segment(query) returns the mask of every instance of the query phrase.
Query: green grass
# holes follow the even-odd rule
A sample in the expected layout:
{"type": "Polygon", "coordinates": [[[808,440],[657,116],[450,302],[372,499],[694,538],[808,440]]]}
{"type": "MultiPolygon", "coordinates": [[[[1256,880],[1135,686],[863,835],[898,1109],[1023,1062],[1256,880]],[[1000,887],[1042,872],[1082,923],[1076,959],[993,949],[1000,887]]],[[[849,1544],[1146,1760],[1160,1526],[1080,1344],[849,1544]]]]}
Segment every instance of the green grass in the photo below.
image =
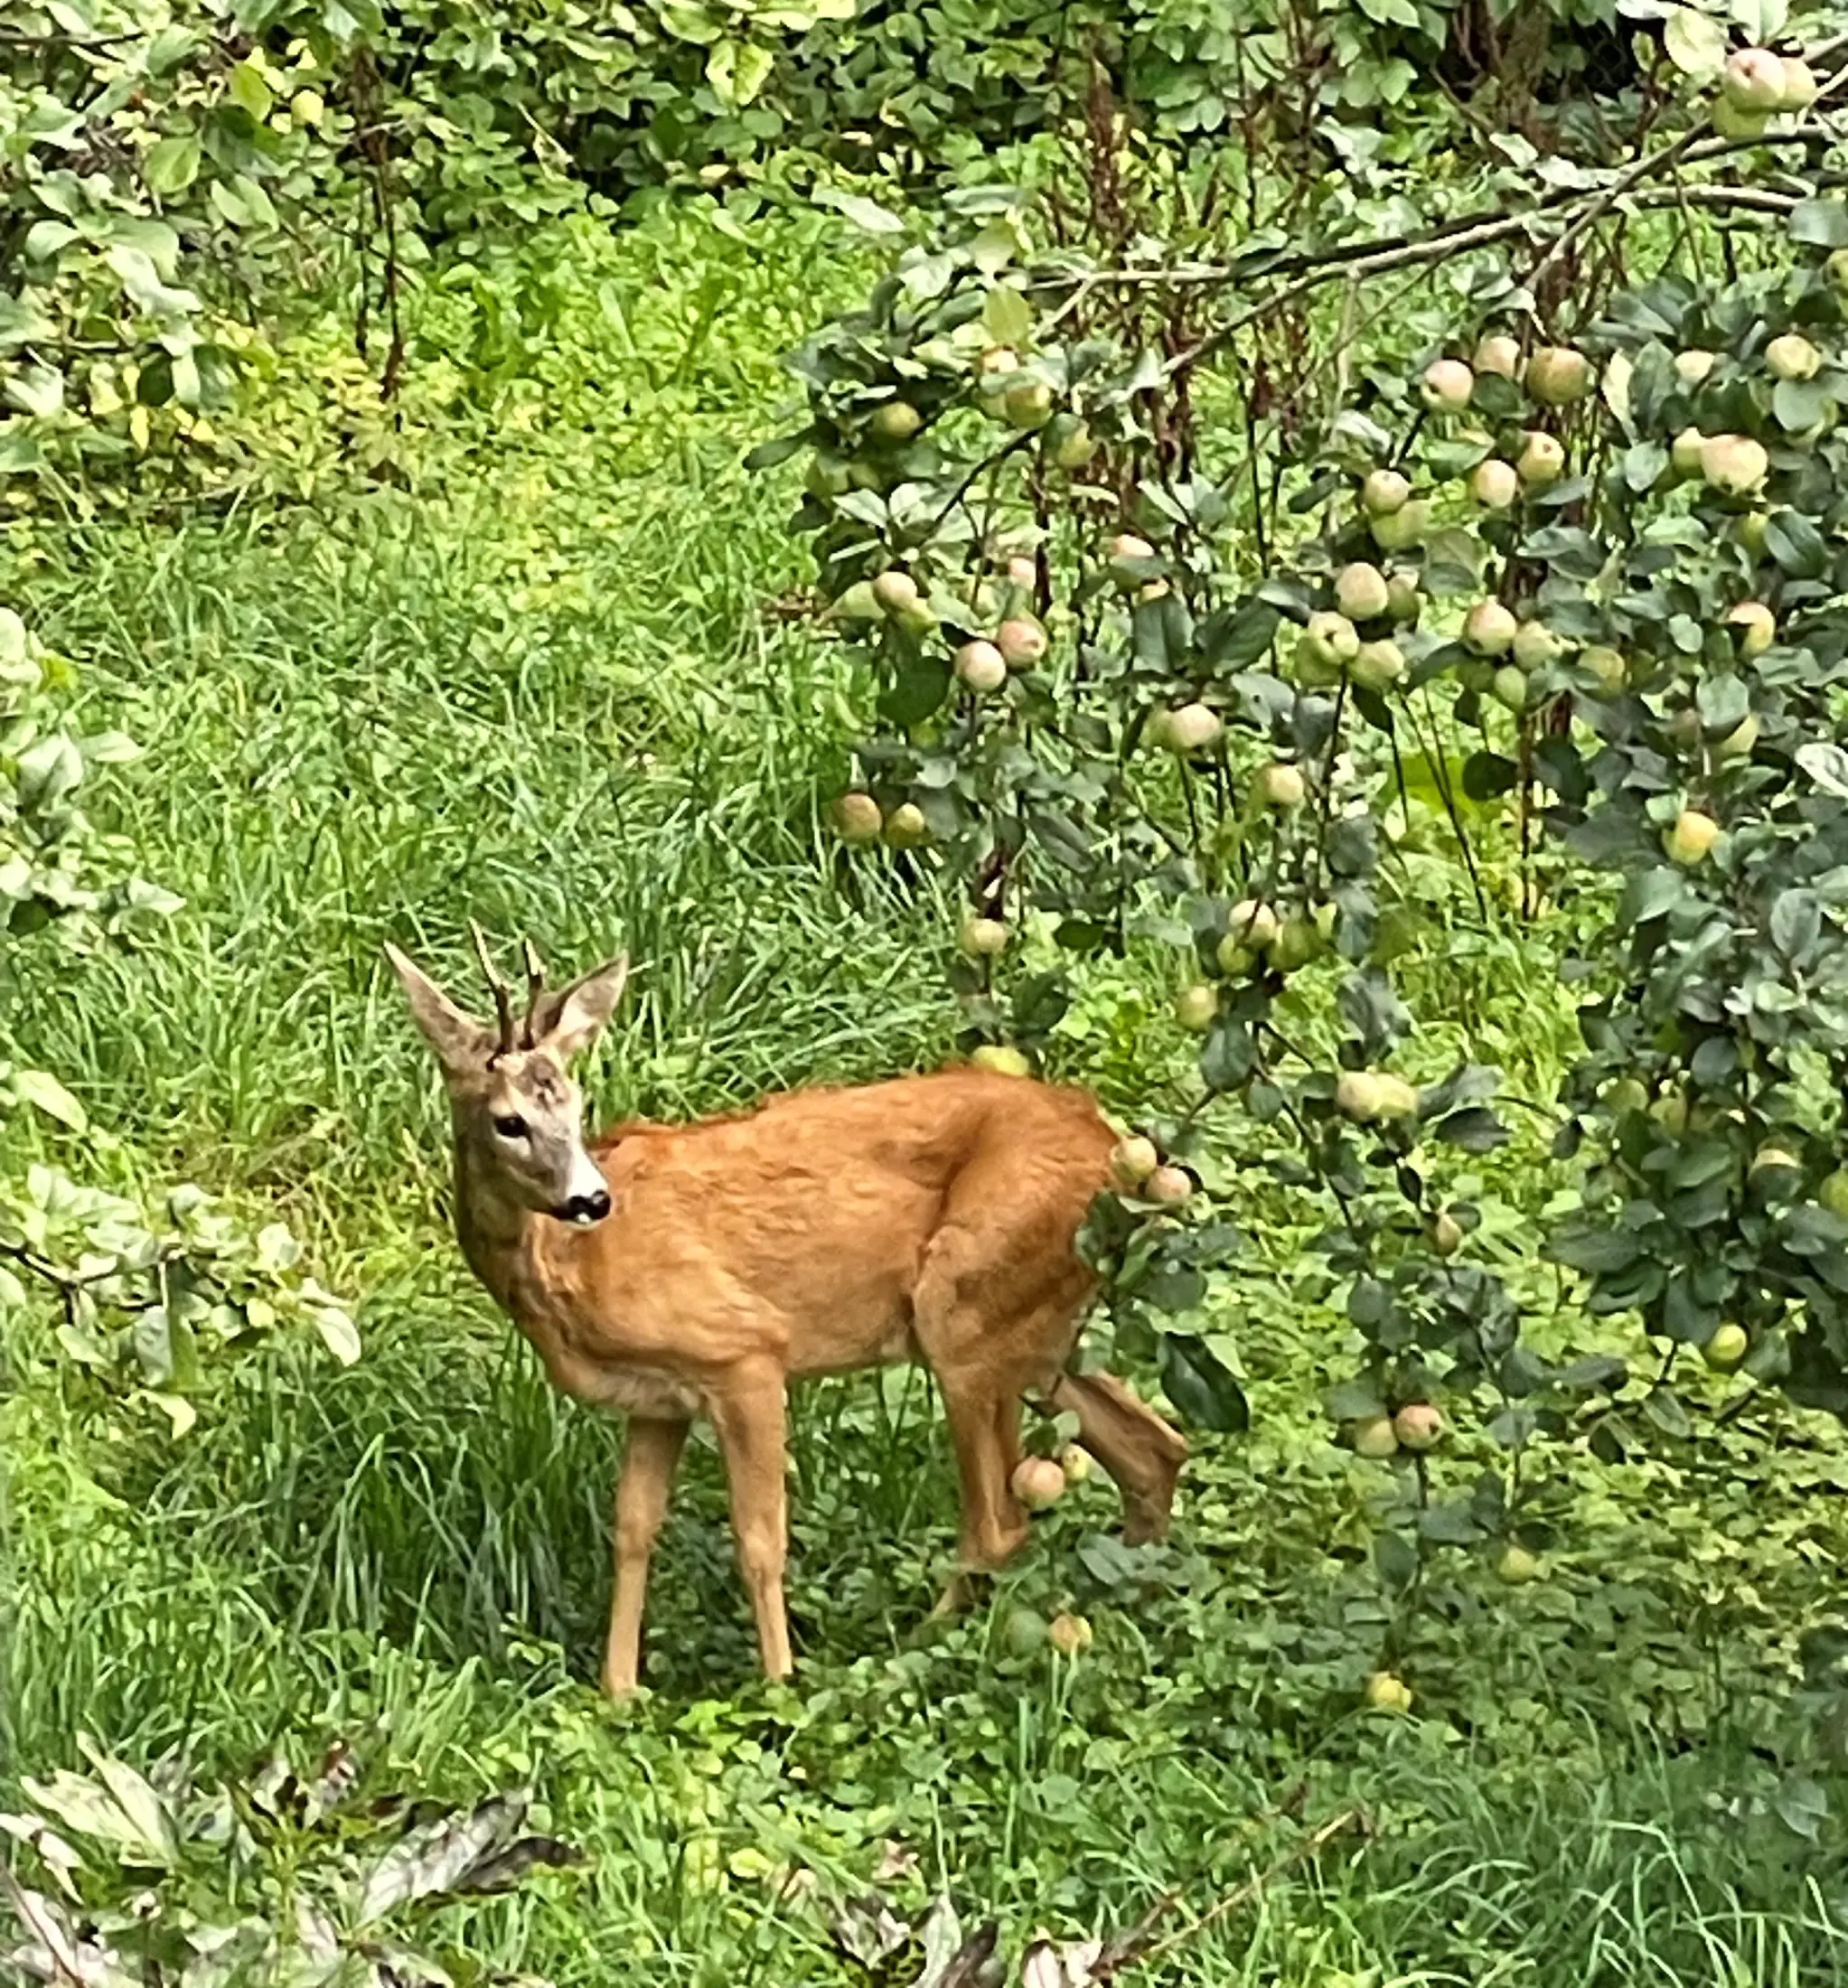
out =
{"type": "MultiPolygon", "coordinates": [[[[664,391],[671,370],[635,361],[656,325],[707,322],[651,447],[574,402],[500,455],[433,452],[424,488],[201,521],[17,533],[8,591],[80,665],[89,717],[127,726],[150,749],[108,800],[145,870],[188,899],[169,928],[82,961],[26,961],[7,1025],[23,1055],[63,1074],[121,1144],[98,1161],[129,1186],[192,1176],[253,1208],[276,1202],[310,1237],[320,1275],[359,1298],[366,1357],[342,1374],[309,1346],[279,1342],[230,1363],[177,1444],[58,1359],[42,1318],[15,1327],[6,1406],[13,1590],[4,1668],[7,1778],[73,1762],[80,1730],[144,1763],[181,1749],[206,1773],[235,1773],[265,1748],[352,1735],[373,1789],[402,1785],[462,1798],[524,1777],[589,1866],[445,1918],[450,1940],[573,1987],[852,1982],[825,1937],[829,1905],[867,1887],[891,1842],[915,1861],[886,1887],[910,1909],[941,1886],[1008,1936],[1108,1930],[1174,1888],[1191,1916],[1288,1844],[1295,1824],[1363,1805],[1374,1833],[1287,1876],[1168,1962],[1163,1978],[1214,1984],[1666,1983],[1801,1988],[1848,1975],[1839,1836],[1806,1847],[1766,1809],[1803,1737],[1789,1695],[1794,1632],[1825,1603],[1843,1549],[1841,1451],[1792,1424],[1774,1451],[1739,1430],[1701,1466],[1555,1464],[1571,1513],[1547,1581],[1512,1594],[1459,1558],[1414,1622],[1391,1621],[1365,1559],[1370,1475],[1327,1445],[1315,1401],[1343,1354],[1342,1326],[1300,1253],[1308,1214],[1267,1184],[1241,1189],[1253,1246],[1224,1281],[1224,1327],[1258,1410],[1251,1437],[1203,1442],[1170,1550],[1127,1571],[1097,1548],[1114,1514],[1101,1486],[1061,1505],[987,1608],[946,1626],[925,1618],[953,1529],[952,1477],[927,1388],[905,1375],[830,1383],[799,1405],[791,1599],[802,1669],[791,1691],[758,1684],[710,1444],[696,1445],[656,1564],[650,1627],[652,1697],[618,1711],[594,1695],[618,1431],[558,1400],[455,1259],[436,1086],[378,957],[389,935],[472,989],[463,921],[532,933],[560,968],[627,946],[642,969],[591,1083],[597,1111],[692,1114],[814,1078],[860,1078],[938,1061],[954,1023],[940,989],[950,914],[933,884],[835,854],[815,821],[844,767],[858,691],[836,652],[761,610],[796,578],[781,493],[742,481],[715,434],[774,426],[767,344],[810,308],[811,238],[772,229],[727,312],[676,292],[658,240],[606,250],[639,300],[585,361],[633,397],[664,391]],[[1082,1606],[1099,1640],[1080,1664],[1008,1654],[1007,1613],[1082,1606]],[[1390,1644],[1420,1697],[1410,1721],[1357,1711],[1360,1684],[1390,1644]],[[813,1893],[766,1880],[741,1851],[817,1876],[813,1893]]],[[[1543,939],[1496,926],[1441,935],[1408,975],[1435,1064],[1468,1045],[1543,1100],[1570,1046],[1571,1020],[1543,939]]],[[[1099,1033],[1064,1046],[1072,1072],[1119,1083],[1113,1036],[1172,1049],[1142,966],[1085,992],[1099,1033]]],[[[1533,1219],[1552,1182],[1533,1127],[1484,1177],[1506,1262],[1536,1297],[1533,1219]]]]}

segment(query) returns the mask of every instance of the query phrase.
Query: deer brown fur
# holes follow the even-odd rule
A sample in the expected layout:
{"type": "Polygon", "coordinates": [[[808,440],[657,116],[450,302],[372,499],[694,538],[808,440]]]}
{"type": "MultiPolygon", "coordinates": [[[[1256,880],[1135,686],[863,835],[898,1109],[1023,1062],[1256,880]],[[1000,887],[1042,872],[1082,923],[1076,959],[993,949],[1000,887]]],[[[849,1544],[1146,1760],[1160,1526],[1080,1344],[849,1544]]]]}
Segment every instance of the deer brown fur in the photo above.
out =
{"type": "Polygon", "coordinates": [[[1079,1420],[1080,1440],[1119,1483],[1131,1540],[1165,1533],[1186,1442],[1113,1376],[1064,1371],[1093,1281],[1074,1248],[1078,1229],[1106,1177],[1113,1135],[1086,1093],[963,1067],[855,1088],[798,1090],[747,1113],[678,1127],[624,1125],[586,1145],[569,1062],[596,1036],[615,1005],[626,970],[620,960],[549,996],[530,951],[527,1019],[516,1032],[507,989],[492,973],[500,1026],[491,1030],[464,1014],[400,952],[387,951],[443,1071],[454,1120],[458,1241],[473,1271],[537,1349],[555,1386],[580,1401],[628,1413],[631,1432],[614,1503],[614,1591],[602,1680],[613,1694],[635,1687],[647,1569],[691,1418],[709,1416],[725,1458],[740,1568],[753,1604],[764,1670],[779,1678],[792,1667],[783,1599],[786,1396],[791,1382],[910,1359],[927,1364],[942,1393],[962,1485],[961,1562],[968,1570],[997,1568],[1020,1546],[1028,1524],[1008,1482],[1020,1456],[1019,1401],[1029,1391],[1079,1420]]]}

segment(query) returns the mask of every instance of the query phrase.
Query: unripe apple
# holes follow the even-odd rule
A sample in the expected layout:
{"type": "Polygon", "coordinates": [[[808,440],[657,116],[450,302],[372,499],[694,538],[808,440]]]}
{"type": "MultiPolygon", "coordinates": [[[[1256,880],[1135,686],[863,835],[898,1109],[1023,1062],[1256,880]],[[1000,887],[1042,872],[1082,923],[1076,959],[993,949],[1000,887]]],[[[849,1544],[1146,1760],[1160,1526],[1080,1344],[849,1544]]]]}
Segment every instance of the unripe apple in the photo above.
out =
{"type": "Polygon", "coordinates": [[[1346,615],[1330,611],[1320,611],[1310,615],[1305,628],[1304,640],[1316,660],[1330,666],[1351,661],[1357,652],[1359,645],[1358,633],[1346,615]]]}
{"type": "Polygon", "coordinates": [[[1391,1417],[1382,1414],[1358,1420],[1352,1426],[1351,1438],[1355,1454],[1374,1460],[1381,1460],[1395,1454],[1401,1445],[1391,1417]]]}
{"type": "Polygon", "coordinates": [[[1764,446],[1753,438],[1731,434],[1705,438],[1700,451],[1700,472],[1711,485],[1727,494],[1743,495],[1761,486],[1769,470],[1768,457],[1764,446]]]}
{"type": "Polygon", "coordinates": [[[1775,379],[1783,381],[1805,381],[1814,378],[1823,364],[1823,354],[1809,340],[1796,333],[1789,333],[1772,339],[1767,346],[1765,356],[1768,368],[1775,379]]]}
{"type": "Polygon", "coordinates": [[[1515,615],[1506,605],[1497,600],[1488,599],[1477,603],[1469,612],[1463,627],[1463,641],[1477,656],[1498,657],[1506,654],[1513,644],[1518,625],[1515,615]]]}
{"type": "Polygon", "coordinates": [[[994,958],[1007,948],[1010,934],[1004,922],[997,918],[976,915],[964,920],[959,934],[959,943],[962,952],[972,958],[994,958]]]}
{"type": "Polygon", "coordinates": [[[1711,351],[1691,347],[1676,354],[1673,362],[1674,371],[1682,385],[1691,388],[1696,387],[1704,381],[1715,366],[1717,355],[1711,351]]]}
{"type": "Polygon", "coordinates": [[[880,608],[890,617],[896,618],[920,605],[921,595],[917,583],[909,573],[897,568],[890,568],[878,575],[873,582],[874,595],[880,608]]]}
{"type": "Polygon", "coordinates": [[[1697,427],[1689,427],[1677,433],[1671,445],[1670,455],[1672,468],[1678,476],[1687,477],[1702,474],[1702,452],[1708,439],[1697,427]]]}
{"type": "Polygon", "coordinates": [[[1749,140],[1762,137],[1768,126],[1773,112],[1742,109],[1722,97],[1715,102],[1712,114],[1713,127],[1719,136],[1731,140],[1749,140]]]}
{"type": "Polygon", "coordinates": [[[1738,631],[1735,637],[1740,652],[1746,658],[1757,657],[1771,647],[1776,638],[1776,621],[1771,610],[1763,603],[1748,601],[1736,604],[1726,614],[1727,626],[1738,631]]]}
{"type": "Polygon", "coordinates": [[[1003,1045],[981,1045],[970,1056],[971,1065],[988,1073],[1025,1079],[1032,1074],[1032,1065],[1028,1057],[1016,1046],[1003,1045]]]}
{"type": "Polygon", "coordinates": [[[1106,546],[1106,558],[1116,569],[1114,577],[1119,586],[1126,592],[1134,592],[1141,584],[1141,577],[1122,570],[1125,563],[1149,560],[1157,557],[1156,548],[1148,540],[1132,533],[1123,532],[1114,536],[1106,546]]]}
{"type": "Polygon", "coordinates": [[[839,797],[834,804],[833,813],[836,829],[845,841],[854,844],[867,844],[877,839],[884,824],[882,811],[873,795],[861,792],[852,792],[839,797]]]}
{"type": "Polygon", "coordinates": [[[1365,1071],[1344,1071],[1337,1080],[1333,1100],[1338,1111],[1356,1123],[1372,1123],[1382,1115],[1382,1092],[1378,1077],[1365,1071]]]}
{"type": "Polygon", "coordinates": [[[1387,552],[1402,552],[1421,544],[1429,530],[1429,506],[1421,500],[1412,499],[1391,515],[1373,517],[1369,521],[1369,533],[1377,548],[1387,552]]]}
{"type": "Polygon", "coordinates": [[[1759,720],[1755,713],[1749,712],[1739,725],[1712,746],[1712,755],[1718,761],[1729,761],[1749,757],[1755,748],[1760,731],[1759,720]]]}
{"type": "MultiPolygon", "coordinates": [[[[1063,1611],[1050,1621],[1047,1632],[1048,1639],[1055,1650],[1066,1658],[1073,1658],[1091,1648],[1093,1641],[1093,1631],[1089,1622],[1082,1617],[1063,1611]]],[[[1061,1966],[1058,1970],[1058,1981],[1064,1983],[1065,1970],[1061,1966]]]]}
{"type": "Polygon", "coordinates": [[[1389,578],[1388,617],[1396,623],[1405,624],[1416,621],[1421,610],[1422,599],[1416,580],[1410,573],[1393,573],[1389,578]]]}
{"type": "Polygon", "coordinates": [[[922,811],[914,803],[907,802],[892,810],[885,823],[884,837],[888,846],[896,849],[907,849],[920,845],[927,838],[928,827],[922,811]]]}
{"type": "Polygon", "coordinates": [[[1546,667],[1564,653],[1566,643],[1550,628],[1537,618],[1520,622],[1512,644],[1512,658],[1520,670],[1530,671],[1546,667]]]}
{"type": "Polygon", "coordinates": [[[1360,495],[1363,507],[1372,518],[1387,516],[1402,509],[1412,496],[1412,485],[1406,477],[1394,470],[1381,468],[1370,472],[1362,482],[1360,495]]]}
{"type": "Polygon", "coordinates": [[[896,444],[908,440],[916,434],[922,424],[922,417],[918,409],[905,399],[893,399],[881,404],[873,410],[868,425],[874,436],[883,443],[896,444]]]}
{"type": "Polygon", "coordinates": [[[1165,1165],[1158,1167],[1143,1185],[1141,1192],[1146,1199],[1164,1207],[1178,1207],[1189,1198],[1193,1190],[1193,1179],[1184,1169],[1171,1165],[1165,1165]]]}
{"type": "Polygon", "coordinates": [[[1435,1406],[1426,1403],[1412,1403],[1401,1408],[1393,1417],[1393,1425],[1399,1445],[1405,1449],[1415,1452],[1428,1451],[1440,1439],[1444,1428],[1443,1416],[1435,1406]]]}
{"type": "Polygon", "coordinates": [[[1448,1258],[1457,1253],[1465,1241],[1465,1232],[1454,1215],[1446,1210],[1439,1212],[1432,1219],[1427,1230],[1427,1239],[1437,1254],[1448,1258]]]}
{"type": "Polygon", "coordinates": [[[1010,1481],[1014,1496],[1029,1512],[1044,1512],[1055,1504],[1065,1489],[1065,1476],[1055,1460],[1041,1457],[1027,1457],[1016,1467],[1010,1481]]]}
{"type": "Polygon", "coordinates": [[[1491,693],[1499,703],[1517,716],[1524,712],[1529,699],[1528,681],[1521,670],[1512,664],[1505,664],[1495,670],[1491,681],[1491,693]]]}
{"type": "Polygon", "coordinates": [[[1389,1120],[1414,1116],[1420,1109],[1421,1094],[1418,1087],[1391,1073],[1376,1073],[1374,1076],[1379,1117],[1389,1120]]]}
{"type": "Polygon", "coordinates": [[[1565,450],[1557,438],[1542,431],[1527,431],[1515,466],[1521,484],[1527,489],[1546,488],[1558,482],[1565,471],[1565,450]]]}
{"type": "Polygon", "coordinates": [[[1579,660],[1580,665],[1590,672],[1607,695],[1614,695],[1624,688],[1627,678],[1626,665],[1620,652],[1607,645],[1593,645],[1581,652],[1579,660]]]}
{"type": "Polygon", "coordinates": [[[1801,57],[1782,57],[1783,88],[1780,108],[1791,112],[1801,112],[1814,104],[1818,94],[1818,81],[1809,64],[1801,57]]]}
{"type": "Polygon", "coordinates": [[[1408,669],[1406,660],[1398,644],[1389,640],[1364,642],[1358,650],[1350,667],[1355,682],[1375,692],[1384,692],[1402,679],[1408,669]]]}
{"type": "Polygon", "coordinates": [[[1592,389],[1593,375],[1590,359],[1575,348],[1565,346],[1547,346],[1537,349],[1528,360],[1524,375],[1525,390],[1536,400],[1546,406],[1563,406],[1581,399],[1592,389]]]}
{"type": "Polygon", "coordinates": [[[1522,483],[1515,466],[1498,458],[1490,458],[1479,464],[1470,474],[1468,488],[1472,500],[1488,511],[1503,511],[1512,506],[1519,495],[1522,483]]]}
{"type": "Polygon", "coordinates": [[[1510,1543],[1505,1548],[1496,1563],[1496,1572],[1503,1581],[1511,1584],[1524,1584],[1534,1579],[1540,1571],[1540,1561],[1530,1551],[1515,1543],[1510,1543]]]}
{"type": "Polygon", "coordinates": [[[1004,577],[1011,586],[1030,594],[1037,584],[1037,568],[1035,559],[1026,555],[1018,554],[1008,557],[1003,569],[1004,577]]]}
{"type": "Polygon", "coordinates": [[[1056,467],[1067,471],[1074,471],[1086,465],[1096,453],[1097,443],[1083,420],[1062,416],[1052,427],[1052,457],[1056,467]],[[1061,423],[1069,420],[1073,423],[1070,427],[1061,427],[1061,423]]]}
{"type": "Polygon", "coordinates": [[[1684,809],[1665,839],[1665,850],[1674,862],[1692,867],[1706,858],[1720,832],[1718,824],[1712,817],[1700,810],[1684,809]]]}
{"type": "Polygon", "coordinates": [[[1421,390],[1426,406],[1439,411],[1459,412],[1468,405],[1474,384],[1473,376],[1468,366],[1460,361],[1447,358],[1435,361],[1427,368],[1423,376],[1421,390]]]}
{"type": "Polygon", "coordinates": [[[1285,810],[1292,810],[1301,805],[1307,795],[1307,783],[1299,766],[1286,763],[1273,763],[1262,769],[1256,782],[1257,792],[1265,805],[1285,810]]]}
{"type": "Polygon", "coordinates": [[[1057,1460],[1069,1487],[1088,1481],[1093,1473],[1093,1459],[1089,1452],[1078,1444],[1071,1443],[1063,1447],[1058,1453],[1057,1460]]]}
{"type": "Polygon", "coordinates": [[[1613,1081],[1602,1092],[1602,1103],[1614,1117],[1645,1110],[1648,1103],[1647,1092],[1640,1081],[1633,1076],[1627,1076],[1613,1081]]]}
{"type": "Polygon", "coordinates": [[[1027,669],[1041,661],[1047,652],[1048,640],[1046,631],[1037,619],[1022,614],[1010,617],[1001,623],[996,633],[995,645],[1010,669],[1027,669]]]}
{"type": "Polygon", "coordinates": [[[1521,349],[1517,340],[1506,334],[1487,334],[1479,341],[1472,362],[1477,372],[1498,375],[1511,380],[1519,380],[1522,367],[1521,349]]]}
{"type": "Polygon", "coordinates": [[[1228,943],[1256,952],[1264,950],[1275,940],[1281,926],[1278,915],[1271,905],[1259,900],[1246,899],[1234,904],[1230,914],[1229,929],[1221,948],[1222,953],[1228,943]]]}
{"type": "Polygon", "coordinates": [[[1356,562],[1344,567],[1335,577],[1334,588],[1337,610],[1353,622],[1363,622],[1384,615],[1388,600],[1388,586],[1384,576],[1377,567],[1366,562],[1356,562]]]}
{"type": "Polygon", "coordinates": [[[1731,1372],[1740,1364],[1750,1349],[1750,1339],[1744,1329],[1733,1322],[1721,1325],[1702,1347],[1703,1359],[1711,1369],[1722,1373],[1731,1372]]]}
{"type": "Polygon", "coordinates": [[[1112,1150],[1110,1161],[1112,1177],[1116,1184],[1126,1190],[1139,1189],[1158,1169],[1160,1164],[1159,1153],[1153,1141],[1142,1135],[1132,1135],[1119,1141],[1112,1150]]]}
{"type": "Polygon", "coordinates": [[[1272,971],[1284,974],[1291,973],[1318,956],[1323,950],[1323,942],[1315,925],[1308,918],[1293,914],[1283,921],[1279,934],[1267,951],[1267,961],[1272,971]]]}
{"type": "Polygon", "coordinates": [[[1786,82],[1783,60],[1768,49],[1755,47],[1733,52],[1726,61],[1720,83],[1723,100],[1736,109],[1748,112],[1771,112],[1784,107],[1786,82]]]}
{"type": "Polygon", "coordinates": [[[1050,418],[1054,404],[1053,389],[1046,380],[1029,377],[1018,380],[1007,389],[1002,403],[1005,418],[1009,426],[1024,431],[1043,427],[1050,418]]]}
{"type": "Polygon", "coordinates": [[[849,464],[844,459],[830,453],[818,451],[811,459],[804,474],[804,487],[811,494],[819,497],[832,498],[843,494],[850,485],[849,464]]]}
{"type": "Polygon", "coordinates": [[[1817,1202],[1828,1212],[1839,1218],[1848,1219],[1848,1168],[1842,1168],[1831,1173],[1820,1185],[1817,1190],[1817,1202]]]}
{"type": "Polygon", "coordinates": [[[1210,1028],[1218,1013],[1218,996],[1216,989],[1206,983],[1198,983],[1183,989],[1176,998],[1175,1011],[1177,1020],[1183,1028],[1192,1033],[1204,1033],[1210,1028]]]}
{"type": "Polygon", "coordinates": [[[977,362],[978,379],[1000,382],[1020,369],[1018,352],[1009,346],[994,346],[983,351],[977,362]]]}
{"type": "Polygon", "coordinates": [[[1006,660],[999,647],[985,640],[975,640],[963,644],[954,654],[954,670],[957,677],[971,689],[982,694],[990,693],[1000,688],[1007,679],[1008,670],[1006,660]]]}
{"type": "Polygon", "coordinates": [[[1371,1708],[1398,1713],[1409,1712],[1413,1702],[1413,1695],[1410,1688],[1391,1673],[1381,1672],[1371,1676],[1365,1689],[1365,1702],[1371,1708]]]}
{"type": "Polygon", "coordinates": [[[1754,511],[1744,515],[1739,521],[1740,539],[1746,549],[1757,559],[1764,554],[1770,518],[1764,511],[1754,511]]]}
{"type": "Polygon", "coordinates": [[[1191,755],[1208,750],[1220,740],[1224,729],[1223,719],[1209,707],[1196,702],[1182,706],[1168,713],[1161,735],[1161,742],[1177,754],[1191,755]]]}

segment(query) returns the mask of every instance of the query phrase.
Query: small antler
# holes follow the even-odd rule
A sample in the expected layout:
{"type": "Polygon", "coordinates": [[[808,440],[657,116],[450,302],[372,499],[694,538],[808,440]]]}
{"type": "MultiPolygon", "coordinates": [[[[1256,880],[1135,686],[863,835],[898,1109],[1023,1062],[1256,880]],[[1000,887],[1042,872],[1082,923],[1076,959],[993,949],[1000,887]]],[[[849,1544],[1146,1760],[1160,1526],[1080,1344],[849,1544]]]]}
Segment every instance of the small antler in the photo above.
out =
{"type": "Polygon", "coordinates": [[[484,974],[494,1000],[499,1033],[497,1055],[507,1055],[514,1049],[515,1043],[511,989],[493,964],[484,935],[477,924],[471,920],[469,929],[484,974]]]}
{"type": "Polygon", "coordinates": [[[528,1000],[523,1027],[523,1046],[530,1050],[536,1046],[536,1033],[539,1008],[545,990],[545,969],[531,939],[523,940],[524,961],[528,984],[528,1000]]]}

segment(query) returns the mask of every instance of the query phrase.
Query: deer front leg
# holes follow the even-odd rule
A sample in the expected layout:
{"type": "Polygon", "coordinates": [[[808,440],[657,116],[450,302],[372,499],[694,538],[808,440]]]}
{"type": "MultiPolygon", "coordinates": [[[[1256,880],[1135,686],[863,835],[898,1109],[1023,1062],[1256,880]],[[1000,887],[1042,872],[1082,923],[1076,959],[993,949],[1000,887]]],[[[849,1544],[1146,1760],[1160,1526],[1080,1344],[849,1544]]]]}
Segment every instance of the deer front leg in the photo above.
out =
{"type": "Polygon", "coordinates": [[[740,1570],[754,1608],[763,1672],[774,1681],[787,1677],[793,1668],[783,1586],[787,1546],[785,1464],[786,1399],[783,1374],[780,1368],[760,1362],[727,1376],[723,1387],[714,1390],[708,1405],[727,1467],[732,1517],[740,1570]]]}
{"type": "Polygon", "coordinates": [[[611,1697],[633,1693],[638,1682],[642,1622],[652,1551],[668,1506],[674,1475],[689,1429],[687,1421],[631,1420],[626,1449],[616,1490],[613,1529],[614,1570],[613,1599],[602,1677],[603,1690],[611,1697]]]}

